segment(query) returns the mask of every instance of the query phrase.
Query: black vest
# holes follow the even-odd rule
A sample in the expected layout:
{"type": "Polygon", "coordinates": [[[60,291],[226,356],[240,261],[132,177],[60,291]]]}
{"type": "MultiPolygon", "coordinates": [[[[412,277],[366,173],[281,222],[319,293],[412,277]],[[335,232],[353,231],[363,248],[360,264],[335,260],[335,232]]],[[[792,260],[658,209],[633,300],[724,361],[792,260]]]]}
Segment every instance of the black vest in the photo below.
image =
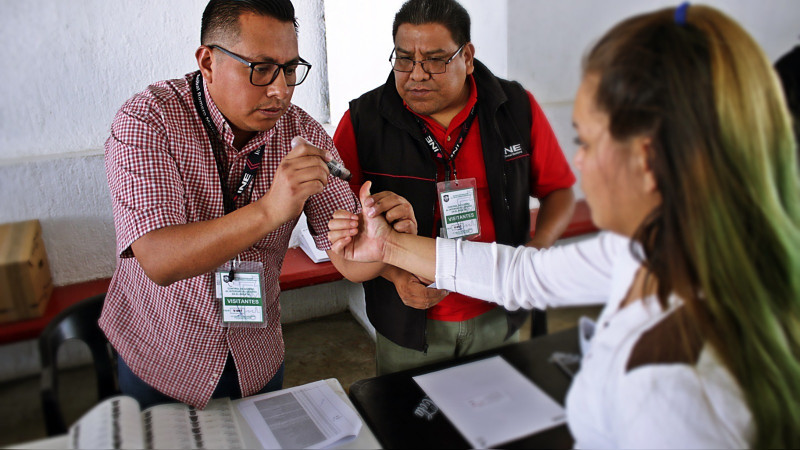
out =
{"type": "MultiPolygon", "coordinates": [[[[393,71],[384,85],[350,102],[349,109],[357,143],[359,161],[365,181],[372,180],[371,192],[391,191],[406,198],[413,206],[418,225],[418,235],[436,237],[438,224],[434,223],[434,210],[437,206],[436,178],[437,164],[429,147],[424,141],[420,127],[411,112],[407,110],[396,90],[393,71]]],[[[530,135],[532,123],[531,107],[526,91],[517,83],[496,78],[482,63],[475,60],[474,76],[477,88],[477,120],[472,126],[479,126],[497,242],[510,245],[522,245],[530,239],[530,218],[529,199],[532,183],[530,169],[531,148],[530,135]]],[[[426,349],[425,333],[426,311],[408,307],[403,304],[392,283],[382,277],[363,283],[368,317],[378,332],[399,345],[422,351],[426,349]]],[[[528,313],[521,311],[509,314],[509,337],[521,326],[528,313]]]]}

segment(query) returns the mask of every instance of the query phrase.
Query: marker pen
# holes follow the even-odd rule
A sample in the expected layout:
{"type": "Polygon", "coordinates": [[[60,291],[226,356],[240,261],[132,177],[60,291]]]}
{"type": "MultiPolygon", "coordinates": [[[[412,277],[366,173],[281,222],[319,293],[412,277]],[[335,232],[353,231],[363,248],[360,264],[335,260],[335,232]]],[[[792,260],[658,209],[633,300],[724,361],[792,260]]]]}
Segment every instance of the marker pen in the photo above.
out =
{"type": "MultiPolygon", "coordinates": [[[[351,178],[351,172],[345,168],[343,164],[335,160],[326,161],[327,168],[329,168],[330,174],[345,181],[349,181],[351,178]]],[[[300,143],[306,143],[310,145],[306,140],[299,136],[297,136],[292,139],[291,143],[291,147],[294,148],[300,143]]]]}
{"type": "Polygon", "coordinates": [[[332,175],[345,181],[349,181],[351,178],[351,172],[343,166],[344,165],[336,160],[332,160],[326,162],[328,168],[331,174],[332,175]]]}

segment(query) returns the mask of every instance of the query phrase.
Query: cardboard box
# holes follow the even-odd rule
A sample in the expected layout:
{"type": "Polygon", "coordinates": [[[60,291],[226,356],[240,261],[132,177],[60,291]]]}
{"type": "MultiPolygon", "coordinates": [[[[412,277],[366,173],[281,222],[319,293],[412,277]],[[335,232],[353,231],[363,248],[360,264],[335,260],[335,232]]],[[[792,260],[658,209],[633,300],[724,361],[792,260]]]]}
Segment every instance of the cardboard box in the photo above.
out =
{"type": "Polygon", "coordinates": [[[0,225],[0,322],[7,322],[40,317],[44,312],[53,290],[51,274],[42,236],[41,226],[38,220],[27,221],[0,225]]]}

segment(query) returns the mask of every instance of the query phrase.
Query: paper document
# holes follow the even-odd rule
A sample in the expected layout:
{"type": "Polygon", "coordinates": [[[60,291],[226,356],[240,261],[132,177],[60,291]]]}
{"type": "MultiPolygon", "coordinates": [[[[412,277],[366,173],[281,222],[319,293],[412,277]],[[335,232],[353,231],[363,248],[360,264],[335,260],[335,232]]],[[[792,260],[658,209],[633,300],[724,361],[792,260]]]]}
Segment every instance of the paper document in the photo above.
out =
{"type": "Polygon", "coordinates": [[[498,446],[509,442],[564,423],[566,419],[564,408],[547,395],[500,356],[490,358],[418,376],[412,377],[452,423],[473,448],[489,448],[498,446]]]}
{"type": "Polygon", "coordinates": [[[314,263],[329,261],[330,259],[327,254],[326,251],[318,249],[310,232],[305,214],[303,213],[300,217],[297,226],[298,232],[299,246],[314,263]]]}
{"type": "Polygon", "coordinates": [[[338,397],[326,382],[322,380],[293,388],[246,398],[238,404],[238,408],[261,444],[263,448],[325,448],[345,443],[356,438],[361,430],[362,423],[358,416],[343,400],[338,397]]]}
{"type": "Polygon", "coordinates": [[[234,417],[234,412],[229,399],[211,400],[203,411],[181,403],[162,404],[140,411],[138,402],[131,397],[117,396],[108,399],[95,406],[69,429],[68,448],[130,448],[134,449],[169,448],[199,449],[206,448],[243,448],[240,431],[234,417]]]}

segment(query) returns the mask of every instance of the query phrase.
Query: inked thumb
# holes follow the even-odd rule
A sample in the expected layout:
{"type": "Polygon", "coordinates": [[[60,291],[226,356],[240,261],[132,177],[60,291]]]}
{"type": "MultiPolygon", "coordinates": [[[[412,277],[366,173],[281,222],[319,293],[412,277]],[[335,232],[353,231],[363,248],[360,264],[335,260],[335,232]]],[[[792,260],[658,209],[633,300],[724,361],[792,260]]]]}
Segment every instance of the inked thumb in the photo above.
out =
{"type": "Polygon", "coordinates": [[[361,187],[359,192],[359,196],[361,204],[363,205],[365,201],[371,194],[370,189],[371,191],[371,185],[372,185],[371,181],[366,181],[361,187]]]}

